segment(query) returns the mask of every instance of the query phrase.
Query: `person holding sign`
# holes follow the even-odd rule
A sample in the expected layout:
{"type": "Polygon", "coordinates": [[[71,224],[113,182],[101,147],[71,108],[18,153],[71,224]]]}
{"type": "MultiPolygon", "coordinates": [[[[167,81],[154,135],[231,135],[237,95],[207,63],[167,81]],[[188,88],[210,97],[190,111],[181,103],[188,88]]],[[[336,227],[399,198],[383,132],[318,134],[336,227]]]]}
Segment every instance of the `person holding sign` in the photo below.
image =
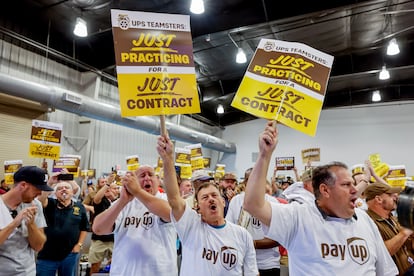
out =
{"type": "Polygon", "coordinates": [[[340,162],[335,162],[315,168],[312,173],[313,188],[316,200],[313,204],[274,204],[264,200],[264,195],[267,172],[273,152],[278,142],[278,130],[270,120],[259,137],[259,151],[258,158],[249,179],[245,194],[244,207],[251,215],[259,219],[262,223],[265,236],[271,239],[276,240],[289,251],[289,275],[340,275],[398,275],[398,270],[382,242],[380,234],[377,227],[365,212],[354,207],[357,196],[357,191],[350,173],[346,165],[340,162]]]}
{"type": "Polygon", "coordinates": [[[102,213],[95,217],[92,228],[94,233],[100,235],[114,233],[114,245],[111,266],[111,275],[152,275],[163,276],[178,275],[177,263],[176,234],[174,227],[170,222],[170,207],[165,199],[165,194],[161,194],[158,190],[160,181],[156,175],[154,169],[148,165],[142,165],[137,169],[135,173],[128,172],[121,179],[123,186],[121,190],[120,198],[102,213]]]}
{"type": "Polygon", "coordinates": [[[0,275],[34,276],[36,274],[35,257],[35,251],[40,251],[43,247],[46,240],[46,236],[43,229],[46,225],[41,203],[35,199],[43,191],[49,191],[53,190],[47,184],[47,176],[45,171],[35,166],[24,166],[14,173],[14,185],[10,191],[0,197],[0,275]]]}
{"type": "Polygon", "coordinates": [[[157,151],[163,160],[164,168],[164,181],[171,210],[171,218],[177,231],[180,240],[182,244],[182,256],[183,256],[180,275],[193,275],[196,270],[199,276],[210,275],[220,276],[221,275],[243,275],[247,276],[258,275],[255,252],[252,237],[244,228],[229,222],[224,219],[224,200],[220,195],[219,189],[214,183],[208,182],[203,183],[196,189],[195,196],[197,202],[199,214],[188,206],[185,201],[180,195],[179,189],[177,183],[174,165],[174,150],[173,145],[167,134],[158,138],[157,151]]]}

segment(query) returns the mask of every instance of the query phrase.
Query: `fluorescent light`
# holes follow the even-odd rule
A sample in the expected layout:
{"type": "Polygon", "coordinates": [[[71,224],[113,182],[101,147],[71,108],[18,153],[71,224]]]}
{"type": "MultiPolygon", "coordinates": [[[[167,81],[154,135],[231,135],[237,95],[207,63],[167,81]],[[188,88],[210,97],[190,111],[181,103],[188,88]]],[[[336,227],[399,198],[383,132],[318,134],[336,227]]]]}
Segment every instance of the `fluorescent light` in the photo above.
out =
{"type": "Polygon", "coordinates": [[[81,18],[79,17],[76,18],[76,24],[73,33],[77,36],[82,37],[86,37],[88,35],[87,26],[86,22],[81,18]]]}
{"type": "Polygon", "coordinates": [[[217,107],[216,113],[217,112],[219,114],[223,114],[224,112],[224,108],[222,104],[219,104],[217,107]]]}
{"type": "Polygon", "coordinates": [[[243,50],[244,49],[238,48],[238,52],[236,58],[236,62],[241,64],[242,63],[246,63],[247,61],[247,59],[245,54],[243,50]]]}
{"type": "Polygon", "coordinates": [[[396,39],[394,37],[389,43],[387,49],[387,55],[396,55],[400,53],[399,47],[396,39]]]}
{"type": "Polygon", "coordinates": [[[386,80],[390,78],[390,75],[387,69],[386,70],[386,66],[383,66],[382,69],[379,74],[379,79],[382,80],[386,80]]]}
{"type": "Polygon", "coordinates": [[[204,4],[203,0],[192,0],[190,8],[190,11],[195,14],[200,14],[204,13],[204,4]]]}
{"type": "Polygon", "coordinates": [[[373,102],[377,102],[381,101],[381,96],[380,91],[376,90],[377,91],[373,91],[372,96],[372,100],[373,102]]]}

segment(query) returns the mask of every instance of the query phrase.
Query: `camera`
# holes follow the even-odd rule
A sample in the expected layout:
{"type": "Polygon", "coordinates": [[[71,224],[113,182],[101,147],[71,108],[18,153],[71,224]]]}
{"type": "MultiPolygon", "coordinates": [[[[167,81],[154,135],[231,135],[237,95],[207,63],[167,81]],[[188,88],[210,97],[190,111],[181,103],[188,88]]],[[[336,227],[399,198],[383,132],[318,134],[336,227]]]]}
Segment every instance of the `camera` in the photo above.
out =
{"type": "Polygon", "coordinates": [[[72,174],[60,174],[57,176],[58,180],[60,180],[69,181],[74,180],[74,175],[72,174]]]}
{"type": "Polygon", "coordinates": [[[406,228],[413,229],[414,229],[414,181],[407,181],[405,189],[400,193],[398,202],[397,207],[398,220],[401,225],[406,228]]]}

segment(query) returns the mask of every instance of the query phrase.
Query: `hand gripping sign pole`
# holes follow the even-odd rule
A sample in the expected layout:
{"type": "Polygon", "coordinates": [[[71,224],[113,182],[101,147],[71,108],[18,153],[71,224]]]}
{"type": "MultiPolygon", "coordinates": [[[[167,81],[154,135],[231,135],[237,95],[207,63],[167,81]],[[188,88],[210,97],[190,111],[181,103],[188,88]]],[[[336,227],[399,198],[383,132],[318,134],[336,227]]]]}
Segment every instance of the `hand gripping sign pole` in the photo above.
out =
{"type": "Polygon", "coordinates": [[[160,135],[162,136],[166,136],[167,132],[165,120],[165,115],[160,115],[160,135]]]}

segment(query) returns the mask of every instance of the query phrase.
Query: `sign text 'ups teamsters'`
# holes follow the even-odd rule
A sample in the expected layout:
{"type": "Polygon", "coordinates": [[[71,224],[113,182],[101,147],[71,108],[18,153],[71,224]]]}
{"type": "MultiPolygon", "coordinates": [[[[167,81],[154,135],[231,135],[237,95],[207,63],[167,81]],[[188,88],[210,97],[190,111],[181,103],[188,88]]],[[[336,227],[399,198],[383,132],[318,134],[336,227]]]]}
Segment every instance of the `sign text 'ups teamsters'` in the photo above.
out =
{"type": "Polygon", "coordinates": [[[200,105],[197,91],[189,17],[188,15],[180,15],[138,12],[119,10],[111,10],[111,15],[113,31],[120,99],[121,116],[126,117],[131,116],[181,114],[200,113],[200,105]]]}

